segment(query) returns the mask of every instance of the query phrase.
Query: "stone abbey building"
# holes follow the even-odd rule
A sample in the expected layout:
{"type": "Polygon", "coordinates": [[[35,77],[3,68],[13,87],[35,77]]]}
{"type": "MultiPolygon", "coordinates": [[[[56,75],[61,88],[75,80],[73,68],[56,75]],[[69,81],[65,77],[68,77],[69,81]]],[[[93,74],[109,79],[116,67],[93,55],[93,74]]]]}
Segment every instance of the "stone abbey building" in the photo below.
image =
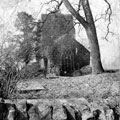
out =
{"type": "Polygon", "coordinates": [[[44,57],[45,55],[48,59],[48,68],[52,67],[51,66],[51,65],[57,68],[57,71],[59,75],[64,76],[71,76],[72,73],[77,70],[84,66],[89,64],[90,57],[90,53],[89,52],[85,47],[75,40],[75,31],[74,27],[73,20],[72,16],[68,14],[67,15],[63,15],[63,14],[58,13],[56,14],[48,14],[50,15],[44,14],[43,13],[41,18],[44,23],[42,29],[42,41],[44,48],[44,57]]]}

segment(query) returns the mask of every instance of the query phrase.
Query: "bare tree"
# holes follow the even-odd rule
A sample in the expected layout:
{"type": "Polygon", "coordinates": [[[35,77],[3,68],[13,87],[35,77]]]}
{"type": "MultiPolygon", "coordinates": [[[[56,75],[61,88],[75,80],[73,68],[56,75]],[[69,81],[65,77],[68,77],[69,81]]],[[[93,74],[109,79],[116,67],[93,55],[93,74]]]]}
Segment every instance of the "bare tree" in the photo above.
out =
{"type": "Polygon", "coordinates": [[[87,34],[88,40],[89,38],[91,57],[90,61],[91,59],[92,73],[95,74],[96,74],[104,72],[104,71],[101,61],[100,51],[99,47],[97,34],[96,32],[96,28],[94,22],[93,17],[89,3],[89,0],[80,0],[79,5],[80,3],[83,8],[84,14],[85,14],[85,18],[82,17],[72,6],[68,0],[63,0],[63,2],[66,7],[69,11],[82,25],[85,29],[87,34]]]}

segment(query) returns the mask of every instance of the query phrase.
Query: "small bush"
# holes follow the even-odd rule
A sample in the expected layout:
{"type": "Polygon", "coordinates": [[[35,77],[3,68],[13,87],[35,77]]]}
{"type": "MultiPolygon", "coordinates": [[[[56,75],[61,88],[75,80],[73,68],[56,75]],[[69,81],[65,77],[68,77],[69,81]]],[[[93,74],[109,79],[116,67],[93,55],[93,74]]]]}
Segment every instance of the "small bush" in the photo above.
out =
{"type": "Polygon", "coordinates": [[[14,68],[10,68],[10,69],[6,71],[7,70],[1,70],[0,75],[0,97],[6,99],[10,99],[18,97],[17,96],[17,94],[16,85],[20,77],[19,76],[19,72],[15,70],[17,69],[14,68]]]}

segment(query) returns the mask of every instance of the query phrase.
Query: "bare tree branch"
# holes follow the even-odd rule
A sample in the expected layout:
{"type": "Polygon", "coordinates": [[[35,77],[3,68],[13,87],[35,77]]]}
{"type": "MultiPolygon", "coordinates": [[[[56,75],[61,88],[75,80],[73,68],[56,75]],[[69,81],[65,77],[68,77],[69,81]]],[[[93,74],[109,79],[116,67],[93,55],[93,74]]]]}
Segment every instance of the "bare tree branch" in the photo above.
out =
{"type": "Polygon", "coordinates": [[[87,27],[87,23],[83,17],[75,10],[69,2],[68,0],[62,0],[64,4],[66,7],[75,18],[79,21],[80,21],[81,24],[86,28],[87,27]]]}
{"type": "Polygon", "coordinates": [[[79,0],[78,7],[77,13],[78,11],[79,13],[81,6],[81,0],[79,0]]]}
{"type": "Polygon", "coordinates": [[[48,10],[51,12],[55,12],[55,13],[60,11],[60,7],[62,4],[62,0],[59,2],[59,0],[51,0],[45,3],[44,4],[48,5],[54,2],[58,5],[54,6],[54,10],[50,11],[52,10],[48,10]]]}
{"type": "Polygon", "coordinates": [[[87,0],[82,0],[82,4],[83,8],[85,14],[86,20],[89,24],[93,24],[94,20],[93,21],[93,16],[90,8],[89,1],[87,0]]]}
{"type": "Polygon", "coordinates": [[[111,19],[112,11],[111,4],[107,1],[109,0],[104,0],[105,2],[108,6],[107,10],[105,12],[107,16],[108,14],[108,19],[107,32],[105,36],[105,38],[108,42],[107,37],[110,32],[110,29],[109,28],[111,23],[111,19]]]}
{"type": "Polygon", "coordinates": [[[101,13],[100,17],[95,16],[97,17],[95,17],[94,22],[97,22],[99,20],[104,19],[103,15],[101,13]]]}
{"type": "Polygon", "coordinates": [[[57,2],[58,4],[56,8],[57,8],[57,11],[59,11],[61,4],[62,6],[62,0],[59,4],[59,1],[57,2]]]}

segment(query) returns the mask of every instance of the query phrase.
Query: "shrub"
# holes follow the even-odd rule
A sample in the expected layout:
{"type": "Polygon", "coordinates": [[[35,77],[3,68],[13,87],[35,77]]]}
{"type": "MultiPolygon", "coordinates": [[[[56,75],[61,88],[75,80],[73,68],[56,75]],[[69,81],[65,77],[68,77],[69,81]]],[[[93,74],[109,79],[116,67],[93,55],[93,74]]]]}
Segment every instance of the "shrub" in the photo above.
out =
{"type": "Polygon", "coordinates": [[[19,72],[15,70],[17,69],[14,68],[10,68],[10,69],[6,71],[7,70],[1,70],[0,77],[0,97],[6,99],[12,99],[17,97],[17,93],[16,86],[17,83],[20,78],[19,76],[19,72]]]}

